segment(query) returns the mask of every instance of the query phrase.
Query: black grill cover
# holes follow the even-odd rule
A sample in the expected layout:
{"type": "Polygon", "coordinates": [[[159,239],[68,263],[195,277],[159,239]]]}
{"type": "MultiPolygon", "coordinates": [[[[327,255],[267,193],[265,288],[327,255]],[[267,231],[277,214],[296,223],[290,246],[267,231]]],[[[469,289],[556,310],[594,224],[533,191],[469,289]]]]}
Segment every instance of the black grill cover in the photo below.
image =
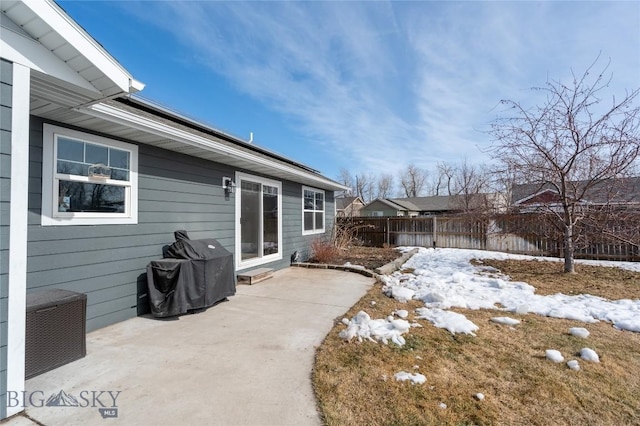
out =
{"type": "Polygon", "coordinates": [[[226,298],[235,294],[235,279],[233,257],[216,239],[189,240],[185,231],[177,231],[175,235],[177,241],[164,251],[165,259],[150,262],[147,267],[147,279],[151,309],[152,314],[157,317],[164,317],[183,314],[191,310],[206,308],[226,298]]]}

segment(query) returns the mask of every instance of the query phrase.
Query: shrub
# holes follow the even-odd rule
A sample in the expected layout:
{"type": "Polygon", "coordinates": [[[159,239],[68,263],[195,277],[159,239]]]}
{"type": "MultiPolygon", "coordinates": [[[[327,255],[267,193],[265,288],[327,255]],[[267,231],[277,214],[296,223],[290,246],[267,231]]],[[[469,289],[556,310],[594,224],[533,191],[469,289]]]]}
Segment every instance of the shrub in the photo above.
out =
{"type": "Polygon", "coordinates": [[[346,249],[351,246],[356,246],[363,245],[363,242],[359,239],[358,234],[360,230],[368,228],[374,228],[374,225],[366,225],[359,221],[352,218],[338,218],[334,227],[332,237],[335,247],[339,249],[346,249]]]}
{"type": "Polygon", "coordinates": [[[312,253],[315,260],[319,263],[330,263],[336,258],[337,254],[337,250],[333,243],[320,239],[314,239],[311,244],[312,253]]]}

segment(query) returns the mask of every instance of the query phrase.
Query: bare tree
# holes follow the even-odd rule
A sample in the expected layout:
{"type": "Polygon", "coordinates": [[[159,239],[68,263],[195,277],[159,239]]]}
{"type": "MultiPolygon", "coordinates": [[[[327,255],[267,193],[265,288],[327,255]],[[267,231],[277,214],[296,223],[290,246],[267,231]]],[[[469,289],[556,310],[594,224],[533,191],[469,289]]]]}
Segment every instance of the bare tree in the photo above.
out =
{"type": "Polygon", "coordinates": [[[374,199],[376,183],[376,177],[372,173],[368,173],[361,172],[355,176],[356,196],[361,197],[364,202],[368,203],[374,199]]]}
{"type": "Polygon", "coordinates": [[[455,172],[455,166],[449,163],[443,162],[437,164],[438,171],[438,175],[437,180],[434,186],[434,195],[445,195],[445,194],[440,193],[446,190],[446,195],[454,195],[453,194],[452,186],[452,182],[455,172]]]}
{"type": "MultiPolygon", "coordinates": [[[[608,86],[610,79],[605,79],[603,73],[607,71],[608,65],[592,79],[591,73],[596,65],[597,59],[581,76],[574,75],[569,85],[558,81],[548,81],[544,87],[534,88],[547,96],[543,104],[531,109],[516,101],[506,100],[501,102],[509,108],[510,114],[496,119],[492,124],[491,133],[494,139],[493,155],[508,170],[514,171],[517,181],[524,183],[536,183],[540,189],[551,188],[557,195],[550,200],[541,202],[541,206],[553,219],[562,232],[564,252],[564,272],[575,273],[574,258],[575,245],[584,220],[592,209],[585,196],[602,188],[615,188],[617,182],[631,171],[640,154],[640,107],[634,105],[640,89],[629,92],[620,101],[613,97],[610,104],[604,106],[600,95],[608,86]]],[[[612,189],[610,196],[615,196],[616,191],[612,189]]]]}
{"type": "Polygon", "coordinates": [[[351,196],[355,191],[354,178],[350,171],[345,168],[341,168],[338,175],[337,180],[340,183],[350,188],[349,190],[344,191],[343,195],[347,196],[351,196]]]}
{"type": "Polygon", "coordinates": [[[499,166],[495,167],[492,166],[488,171],[490,178],[490,182],[491,192],[502,194],[503,199],[506,204],[511,204],[514,185],[516,184],[516,174],[513,170],[499,166]]]}
{"type": "Polygon", "coordinates": [[[453,190],[461,209],[467,213],[472,211],[481,212],[485,212],[491,208],[492,200],[488,196],[490,177],[488,170],[484,165],[478,165],[470,164],[466,158],[454,169],[453,182],[453,190]]]}
{"type": "Polygon", "coordinates": [[[377,192],[376,197],[381,199],[390,198],[392,195],[394,187],[394,180],[392,175],[383,173],[378,176],[377,183],[377,192]]]}
{"type": "Polygon", "coordinates": [[[455,168],[455,173],[453,177],[454,181],[454,191],[458,194],[487,192],[489,176],[484,165],[475,165],[468,162],[466,158],[455,168]]]}
{"type": "Polygon", "coordinates": [[[421,196],[424,190],[425,182],[428,175],[427,171],[417,167],[413,164],[409,164],[405,170],[400,173],[400,182],[402,191],[406,197],[416,197],[421,196]]]}

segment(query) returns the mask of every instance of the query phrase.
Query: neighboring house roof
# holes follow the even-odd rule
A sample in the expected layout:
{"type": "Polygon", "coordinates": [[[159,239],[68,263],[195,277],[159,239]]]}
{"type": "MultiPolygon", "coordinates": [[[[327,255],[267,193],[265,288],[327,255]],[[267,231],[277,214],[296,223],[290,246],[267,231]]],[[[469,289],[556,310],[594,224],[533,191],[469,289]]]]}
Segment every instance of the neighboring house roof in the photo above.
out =
{"type": "Polygon", "coordinates": [[[422,214],[454,212],[461,212],[473,208],[484,208],[490,206],[496,208],[504,208],[506,203],[502,194],[496,193],[483,193],[479,194],[471,194],[468,196],[461,195],[416,197],[387,199],[377,199],[368,204],[364,207],[368,210],[370,205],[376,202],[383,203],[392,209],[395,209],[399,211],[414,212],[422,214]]]}
{"type": "Polygon", "coordinates": [[[399,199],[393,199],[395,203],[411,206],[412,210],[419,211],[448,211],[452,209],[451,207],[452,201],[450,196],[429,196],[427,197],[415,197],[399,199]]]}
{"type": "Polygon", "coordinates": [[[371,206],[375,203],[381,203],[392,209],[400,211],[406,211],[411,210],[406,207],[388,199],[382,199],[378,198],[365,205],[363,208],[368,210],[370,206],[371,206]]]}
{"type": "Polygon", "coordinates": [[[487,201],[493,201],[497,194],[488,194],[482,193],[480,194],[471,194],[468,196],[461,195],[416,197],[397,199],[392,199],[393,202],[409,207],[412,210],[422,212],[448,212],[461,211],[471,207],[485,207],[487,201]]]}
{"type": "Polygon", "coordinates": [[[412,199],[388,199],[386,200],[402,207],[403,210],[410,211],[419,211],[419,208],[410,200],[412,199]]]}
{"type": "Polygon", "coordinates": [[[78,127],[101,134],[120,138],[226,164],[241,169],[328,190],[347,190],[347,187],[323,176],[316,170],[278,154],[242,140],[149,102],[129,96],[145,86],[133,78],[108,52],[51,0],[4,0],[0,3],[2,32],[0,43],[3,58],[30,68],[31,89],[30,114],[57,122],[78,127]]]}
{"type": "Polygon", "coordinates": [[[337,197],[335,198],[336,208],[338,210],[343,210],[347,208],[352,205],[355,201],[359,201],[361,205],[362,204],[365,204],[364,203],[360,197],[337,197]]]}
{"type": "MultiPolygon", "coordinates": [[[[620,204],[640,204],[640,177],[633,177],[601,181],[586,189],[587,181],[572,182],[568,183],[572,186],[571,192],[577,195],[583,195],[580,200],[587,203],[603,205],[611,203],[620,204]]],[[[529,204],[542,204],[559,202],[560,198],[556,189],[551,183],[537,183],[535,184],[526,184],[514,185],[512,189],[512,205],[529,204]]]]}

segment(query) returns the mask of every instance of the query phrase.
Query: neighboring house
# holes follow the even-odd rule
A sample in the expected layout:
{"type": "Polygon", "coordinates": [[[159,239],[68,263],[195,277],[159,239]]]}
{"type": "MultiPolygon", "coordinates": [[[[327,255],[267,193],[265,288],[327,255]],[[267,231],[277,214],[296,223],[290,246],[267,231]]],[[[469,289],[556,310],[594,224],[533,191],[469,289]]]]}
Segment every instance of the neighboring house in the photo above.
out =
{"type": "Polygon", "coordinates": [[[417,216],[417,208],[416,208],[408,203],[403,203],[401,204],[390,199],[376,199],[364,206],[360,212],[361,216],[378,217],[417,216]]]}
{"type": "MultiPolygon", "coordinates": [[[[600,207],[605,205],[619,207],[640,209],[640,177],[606,180],[587,186],[586,181],[569,182],[567,193],[569,197],[586,206],[600,207]]],[[[561,208],[561,198],[556,188],[548,183],[538,183],[536,184],[524,184],[514,185],[512,189],[511,207],[521,211],[534,211],[543,208],[561,208]]]]}
{"type": "MultiPolygon", "coordinates": [[[[447,215],[458,214],[472,212],[495,212],[504,210],[506,207],[506,203],[504,195],[497,193],[478,193],[478,194],[439,196],[415,197],[402,200],[407,200],[417,207],[420,216],[447,215]]],[[[396,199],[392,201],[400,202],[396,199]]]]}
{"type": "Polygon", "coordinates": [[[468,196],[461,195],[447,196],[433,196],[404,198],[384,199],[377,199],[365,206],[362,211],[362,216],[405,216],[409,217],[422,216],[427,216],[465,213],[463,212],[482,210],[497,210],[504,209],[505,203],[501,194],[473,194],[468,196]]]}
{"type": "Polygon", "coordinates": [[[451,196],[429,196],[425,197],[415,197],[399,199],[393,199],[392,201],[399,203],[411,203],[419,216],[450,214],[459,213],[460,208],[455,201],[455,197],[451,196]]]}
{"type": "Polygon", "coordinates": [[[335,198],[336,214],[339,217],[355,217],[360,215],[361,210],[365,204],[360,197],[348,197],[344,196],[335,198]]]}
{"type": "Polygon", "coordinates": [[[137,316],[141,291],[145,288],[145,266],[152,260],[162,257],[162,246],[174,242],[174,230],[187,230],[191,238],[215,238],[234,255],[236,272],[260,266],[279,268],[289,265],[290,255],[296,250],[304,255],[314,237],[329,235],[334,218],[334,191],[348,189],[310,168],[165,109],[131,96],[144,87],[58,6],[50,0],[1,1],[0,66],[1,95],[0,152],[0,419],[22,411],[20,406],[7,407],[7,391],[20,393],[24,388],[26,292],[57,287],[87,294],[87,331],[137,316]]]}

